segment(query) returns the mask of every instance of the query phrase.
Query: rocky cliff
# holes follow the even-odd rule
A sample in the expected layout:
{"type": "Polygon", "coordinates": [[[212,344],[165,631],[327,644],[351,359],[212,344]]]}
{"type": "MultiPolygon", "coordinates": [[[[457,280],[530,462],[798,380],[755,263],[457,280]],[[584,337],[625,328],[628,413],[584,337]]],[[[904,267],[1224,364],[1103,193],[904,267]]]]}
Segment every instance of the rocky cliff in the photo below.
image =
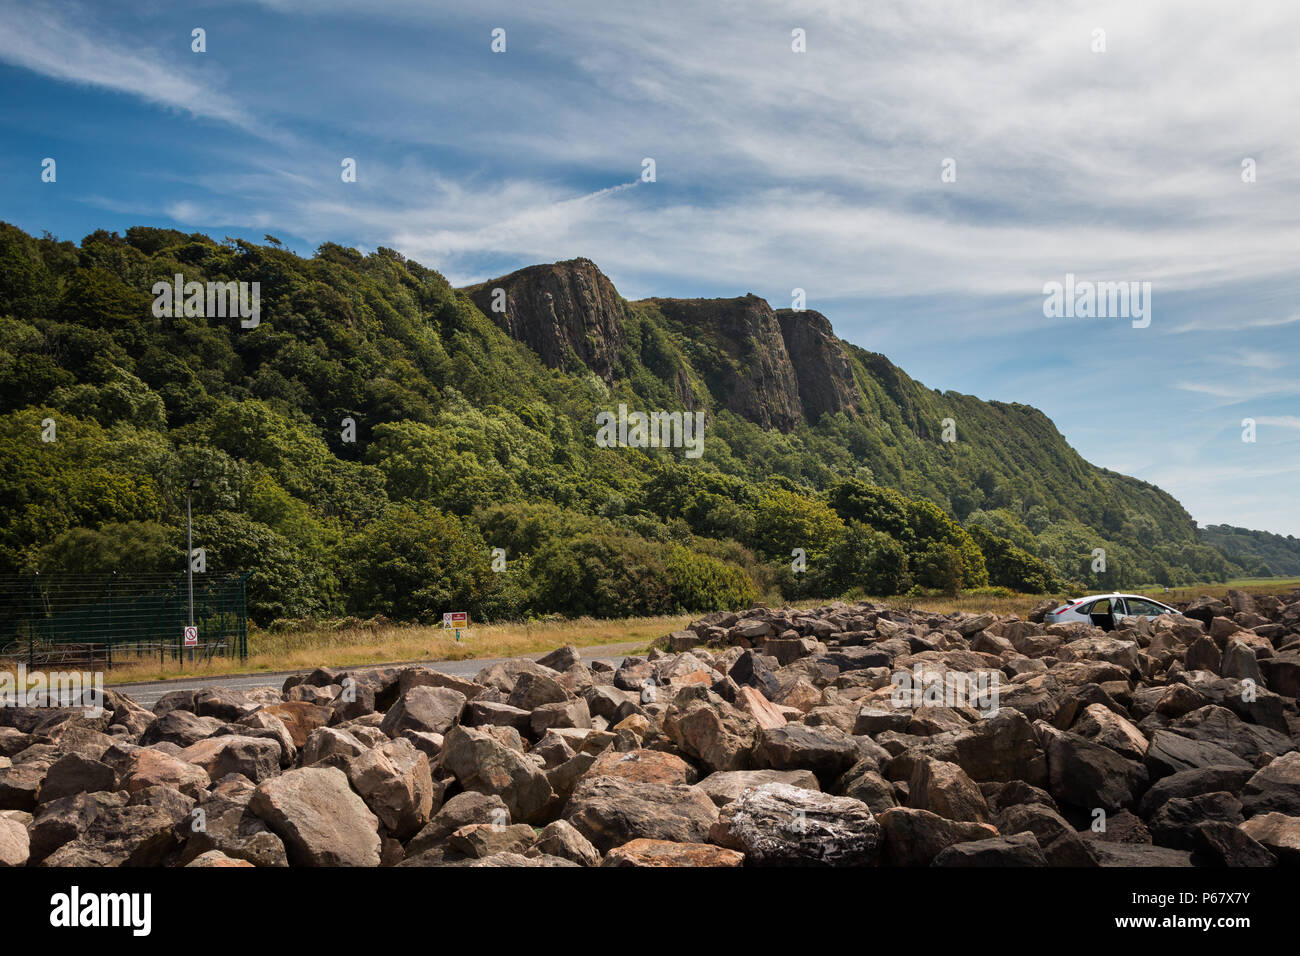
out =
{"type": "Polygon", "coordinates": [[[552,368],[563,368],[570,353],[607,382],[611,380],[618,351],[623,343],[624,303],[608,278],[589,259],[579,259],[529,267],[465,290],[478,308],[513,338],[527,344],[552,368]],[[504,312],[494,309],[494,299],[504,305],[504,312]],[[498,288],[504,292],[504,298],[496,294],[498,288]]]}
{"type": "Polygon", "coordinates": [[[762,426],[788,431],[801,422],[813,423],[825,413],[857,413],[863,406],[845,345],[834,334],[828,318],[815,311],[773,310],[768,303],[754,294],[724,299],[653,298],[626,304],[609,280],[590,259],[576,259],[553,264],[529,267],[465,290],[478,308],[510,336],[532,347],[549,367],[562,369],[571,354],[608,383],[619,377],[619,351],[629,344],[625,321],[633,310],[674,333],[687,363],[659,371],[685,406],[696,407],[689,370],[701,377],[716,404],[762,426]],[[493,310],[494,299],[505,311],[493,310]]]}
{"type": "Polygon", "coordinates": [[[837,412],[856,413],[861,407],[860,394],[844,344],[835,336],[829,320],[817,311],[778,310],[777,314],[784,344],[798,383],[798,392],[804,416],[809,422],[814,422],[824,414],[837,412]]]}

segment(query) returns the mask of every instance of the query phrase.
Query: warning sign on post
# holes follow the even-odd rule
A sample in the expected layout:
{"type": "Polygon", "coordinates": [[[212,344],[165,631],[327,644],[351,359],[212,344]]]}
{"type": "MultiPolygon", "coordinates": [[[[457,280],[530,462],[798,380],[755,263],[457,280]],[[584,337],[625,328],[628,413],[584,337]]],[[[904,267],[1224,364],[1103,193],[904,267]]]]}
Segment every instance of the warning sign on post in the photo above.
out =
{"type": "Polygon", "coordinates": [[[468,626],[468,612],[445,612],[443,616],[443,627],[446,629],[466,629],[468,626]]]}
{"type": "Polygon", "coordinates": [[[196,626],[191,625],[184,627],[184,646],[191,647],[198,645],[198,632],[196,626]]]}

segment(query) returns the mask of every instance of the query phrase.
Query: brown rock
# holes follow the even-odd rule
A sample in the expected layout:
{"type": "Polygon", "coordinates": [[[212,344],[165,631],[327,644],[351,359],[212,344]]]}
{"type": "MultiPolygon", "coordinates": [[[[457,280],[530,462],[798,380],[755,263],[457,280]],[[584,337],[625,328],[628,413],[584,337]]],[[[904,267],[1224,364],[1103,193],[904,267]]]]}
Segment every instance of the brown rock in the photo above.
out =
{"type": "Polygon", "coordinates": [[[741,866],[744,861],[744,853],[703,843],[689,843],[640,838],[631,841],[610,851],[601,865],[613,867],[719,867],[732,868],[741,866]]]}

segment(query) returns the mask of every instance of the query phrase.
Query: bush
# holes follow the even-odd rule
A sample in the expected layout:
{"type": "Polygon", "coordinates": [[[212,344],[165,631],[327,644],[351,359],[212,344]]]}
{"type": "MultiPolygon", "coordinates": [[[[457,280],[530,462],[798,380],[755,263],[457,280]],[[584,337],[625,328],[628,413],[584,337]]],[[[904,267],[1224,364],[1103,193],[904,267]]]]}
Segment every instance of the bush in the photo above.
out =
{"type": "Polygon", "coordinates": [[[858,521],[851,521],[843,536],[830,548],[825,560],[826,568],[820,589],[821,596],[839,595],[853,589],[859,589],[868,594],[882,596],[898,594],[907,590],[911,583],[907,556],[901,543],[886,533],[875,530],[858,521]]]}

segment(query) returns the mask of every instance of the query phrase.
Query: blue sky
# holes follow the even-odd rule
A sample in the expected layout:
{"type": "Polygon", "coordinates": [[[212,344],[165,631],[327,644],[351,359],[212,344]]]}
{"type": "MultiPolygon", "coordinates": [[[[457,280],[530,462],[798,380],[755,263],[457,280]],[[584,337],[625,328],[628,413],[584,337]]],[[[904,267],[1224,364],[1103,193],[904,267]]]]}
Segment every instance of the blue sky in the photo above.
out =
{"type": "Polygon", "coordinates": [[[1239,6],[1193,0],[1122,2],[881,0],[871,3],[582,3],[337,3],[325,0],[201,3],[0,2],[0,218],[66,239],[142,223],[260,240],[268,231],[305,255],[326,239],[368,250],[389,245],[464,285],[536,262],[585,256],[597,262],[626,297],[758,294],[783,307],[797,286],[845,339],[888,356],[925,385],[1041,407],[1089,461],[1154,482],[1174,494],[1202,524],[1224,522],[1300,536],[1300,154],[1300,97],[1295,80],[1300,5],[1284,0],[1239,6]],[[1069,273],[1093,282],[1150,281],[1154,300],[1149,328],[1122,318],[1045,318],[1042,286],[1069,273]],[[57,159],[57,183],[40,182],[42,158],[57,159]],[[342,158],[357,159],[357,183],[340,181],[342,158]],[[655,159],[657,182],[639,182],[643,157],[655,159]],[[191,52],[193,28],[206,30],[207,53],[191,52]],[[492,29],[506,30],[506,52],[490,51],[492,29]],[[1256,443],[1241,441],[1243,418],[1256,420],[1256,443]],[[806,31],[806,53],[791,51],[791,30],[806,31]],[[1241,181],[1245,158],[1256,161],[1256,182],[1241,181]],[[956,181],[941,182],[942,163],[955,159],[956,181]]]}

